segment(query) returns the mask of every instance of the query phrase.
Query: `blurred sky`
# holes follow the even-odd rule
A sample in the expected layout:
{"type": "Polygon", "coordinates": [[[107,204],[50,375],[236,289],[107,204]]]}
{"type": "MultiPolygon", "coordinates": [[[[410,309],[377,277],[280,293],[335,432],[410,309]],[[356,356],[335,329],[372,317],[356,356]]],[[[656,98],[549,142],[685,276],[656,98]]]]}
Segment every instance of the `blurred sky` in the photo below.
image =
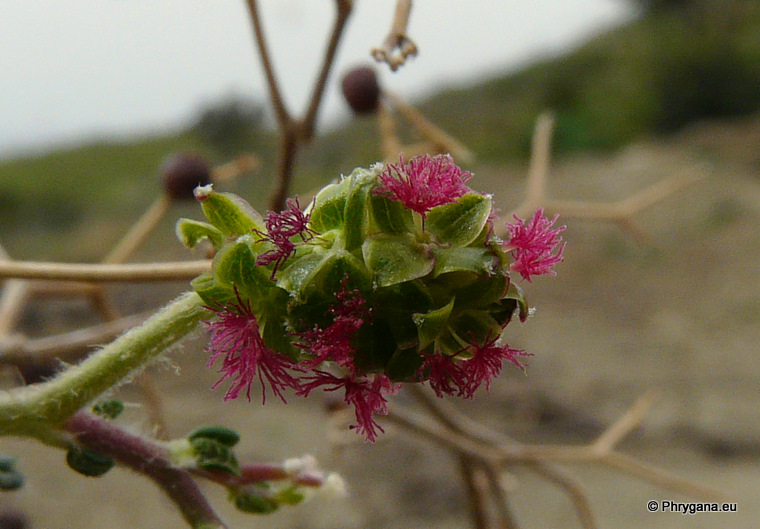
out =
{"type": "MultiPolygon", "coordinates": [[[[265,101],[266,89],[243,0],[38,0],[27,2],[0,0],[0,155],[7,156],[54,145],[66,145],[107,135],[129,135],[183,125],[202,103],[235,92],[265,101]]],[[[633,16],[626,0],[415,0],[409,32],[420,48],[420,55],[395,74],[381,70],[382,83],[410,100],[447,86],[465,84],[515,68],[537,58],[562,51],[633,16]]],[[[307,99],[334,15],[334,0],[261,0],[260,4],[277,71],[291,108],[300,111],[307,99]]],[[[370,62],[369,49],[380,44],[389,29],[396,0],[358,0],[340,49],[322,113],[321,127],[329,126],[347,115],[338,87],[338,78],[350,66],[370,62]]]]}

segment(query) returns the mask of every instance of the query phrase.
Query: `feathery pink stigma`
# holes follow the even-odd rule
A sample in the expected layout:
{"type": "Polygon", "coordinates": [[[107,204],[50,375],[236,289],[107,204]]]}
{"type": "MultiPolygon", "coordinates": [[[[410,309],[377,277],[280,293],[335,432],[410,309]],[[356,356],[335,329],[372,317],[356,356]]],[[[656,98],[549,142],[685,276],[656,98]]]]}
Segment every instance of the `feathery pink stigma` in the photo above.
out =
{"type": "Polygon", "coordinates": [[[471,190],[464,183],[472,177],[471,173],[464,171],[457,166],[450,155],[441,155],[431,156],[427,155],[412,158],[408,163],[404,163],[403,156],[399,156],[399,164],[388,164],[383,172],[378,176],[382,184],[374,190],[374,194],[385,196],[393,200],[402,202],[407,209],[417,212],[424,218],[429,210],[436,206],[451,203],[471,190]]]}
{"type": "Polygon", "coordinates": [[[309,359],[301,361],[297,366],[306,370],[316,368],[325,361],[332,361],[354,373],[355,367],[353,362],[355,351],[351,341],[364,323],[370,319],[371,312],[358,290],[348,290],[345,278],[336,296],[338,303],[330,307],[328,314],[334,316],[333,323],[324,329],[317,326],[310,330],[296,334],[303,342],[294,344],[311,355],[309,359]]]}
{"type": "Polygon", "coordinates": [[[262,386],[262,402],[266,401],[266,385],[269,385],[274,395],[285,401],[282,392],[283,388],[299,388],[299,381],[288,373],[287,368],[292,367],[290,359],[268,348],[261,337],[258,322],[249,305],[238,298],[238,303],[231,304],[221,309],[214,309],[218,320],[205,323],[211,339],[207,350],[211,355],[206,365],[210,368],[219,357],[224,357],[220,371],[222,378],[213,385],[214,389],[227,379],[233,379],[231,384],[224,397],[225,401],[236,399],[244,388],[249,402],[252,382],[257,376],[262,386]]]}
{"type": "Polygon", "coordinates": [[[283,262],[295,252],[295,243],[290,240],[296,236],[300,236],[302,241],[308,241],[315,233],[308,226],[310,214],[304,213],[300,208],[300,204],[297,198],[287,200],[286,209],[279,213],[268,211],[265,217],[266,233],[254,230],[264,240],[271,243],[276,247],[258,256],[256,264],[260,266],[265,266],[271,263],[275,263],[271,278],[274,279],[276,272],[283,262]]]}
{"type": "Polygon", "coordinates": [[[498,336],[492,338],[488,336],[482,345],[474,341],[465,349],[472,352],[472,357],[462,361],[461,365],[466,382],[462,387],[460,395],[466,398],[472,398],[477,389],[483,384],[489,389],[491,381],[501,373],[504,359],[521,369],[526,367],[516,358],[520,356],[532,356],[523,350],[513,349],[506,345],[497,345],[498,336]]]}
{"type": "Polygon", "coordinates": [[[552,267],[563,260],[562,255],[565,245],[559,235],[566,227],[552,228],[558,217],[556,214],[551,221],[543,216],[543,209],[539,208],[529,224],[515,216],[516,223],[507,223],[510,239],[504,243],[505,250],[511,251],[514,262],[510,265],[511,270],[518,272],[526,280],[530,282],[532,276],[546,274],[556,275],[552,267]]]}
{"type": "Polygon", "coordinates": [[[454,357],[437,352],[432,354],[426,355],[425,359],[420,367],[417,371],[418,376],[427,376],[428,383],[435,393],[439,398],[446,394],[452,395],[455,394],[461,395],[463,387],[467,384],[466,375],[459,362],[454,357]]]}
{"type": "Polygon", "coordinates": [[[345,392],[344,401],[355,408],[356,424],[352,426],[370,442],[374,442],[379,434],[385,430],[374,420],[374,414],[387,415],[387,402],[383,394],[394,394],[398,389],[385,374],[375,374],[372,380],[367,376],[356,377],[352,376],[337,377],[325,371],[315,370],[313,376],[307,378],[311,381],[304,384],[299,391],[299,395],[308,396],[311,391],[323,386],[325,391],[336,391],[342,388],[345,392]]]}

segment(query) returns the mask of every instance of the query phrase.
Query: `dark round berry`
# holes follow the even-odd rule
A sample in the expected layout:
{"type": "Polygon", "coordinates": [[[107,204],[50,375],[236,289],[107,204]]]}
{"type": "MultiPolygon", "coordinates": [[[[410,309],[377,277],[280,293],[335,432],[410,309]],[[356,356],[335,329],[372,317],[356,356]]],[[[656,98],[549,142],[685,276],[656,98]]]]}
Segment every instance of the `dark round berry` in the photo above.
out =
{"type": "Polygon", "coordinates": [[[367,66],[354,68],[344,75],[342,82],[342,88],[343,94],[348,104],[356,114],[368,114],[376,112],[379,106],[381,89],[374,69],[367,66]]]}
{"type": "Polygon", "coordinates": [[[207,160],[202,156],[189,152],[182,152],[167,156],[161,167],[161,173],[164,186],[167,193],[173,199],[193,199],[193,189],[200,185],[208,185],[211,181],[211,167],[207,160]]]}
{"type": "Polygon", "coordinates": [[[7,510],[0,512],[0,529],[25,529],[28,525],[27,517],[21,512],[13,509],[7,509],[7,510]]]}

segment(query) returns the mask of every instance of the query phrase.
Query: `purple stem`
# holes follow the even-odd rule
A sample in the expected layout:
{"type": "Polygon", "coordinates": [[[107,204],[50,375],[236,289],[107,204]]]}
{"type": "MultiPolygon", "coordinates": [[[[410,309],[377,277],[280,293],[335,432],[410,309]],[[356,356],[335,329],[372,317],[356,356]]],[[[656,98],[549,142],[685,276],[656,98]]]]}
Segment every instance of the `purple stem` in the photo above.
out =
{"type": "Polygon", "coordinates": [[[157,443],[126,431],[113,423],[86,412],[79,411],[65,422],[65,429],[76,435],[77,441],[83,446],[97,453],[111,457],[121,464],[152,479],[169,497],[178,507],[186,521],[193,527],[205,527],[223,529],[227,527],[219,518],[188,472],[172,465],[168,451],[157,443]]]}

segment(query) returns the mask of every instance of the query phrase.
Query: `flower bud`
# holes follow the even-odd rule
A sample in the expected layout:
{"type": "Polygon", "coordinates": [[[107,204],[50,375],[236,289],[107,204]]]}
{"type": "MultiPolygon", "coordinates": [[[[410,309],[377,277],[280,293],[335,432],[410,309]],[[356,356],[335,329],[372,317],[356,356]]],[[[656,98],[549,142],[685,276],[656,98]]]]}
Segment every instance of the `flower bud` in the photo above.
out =
{"type": "Polygon", "coordinates": [[[366,66],[354,68],[344,75],[342,82],[342,89],[344,97],[351,108],[355,113],[361,115],[375,113],[379,107],[381,91],[374,68],[366,66]]]}

